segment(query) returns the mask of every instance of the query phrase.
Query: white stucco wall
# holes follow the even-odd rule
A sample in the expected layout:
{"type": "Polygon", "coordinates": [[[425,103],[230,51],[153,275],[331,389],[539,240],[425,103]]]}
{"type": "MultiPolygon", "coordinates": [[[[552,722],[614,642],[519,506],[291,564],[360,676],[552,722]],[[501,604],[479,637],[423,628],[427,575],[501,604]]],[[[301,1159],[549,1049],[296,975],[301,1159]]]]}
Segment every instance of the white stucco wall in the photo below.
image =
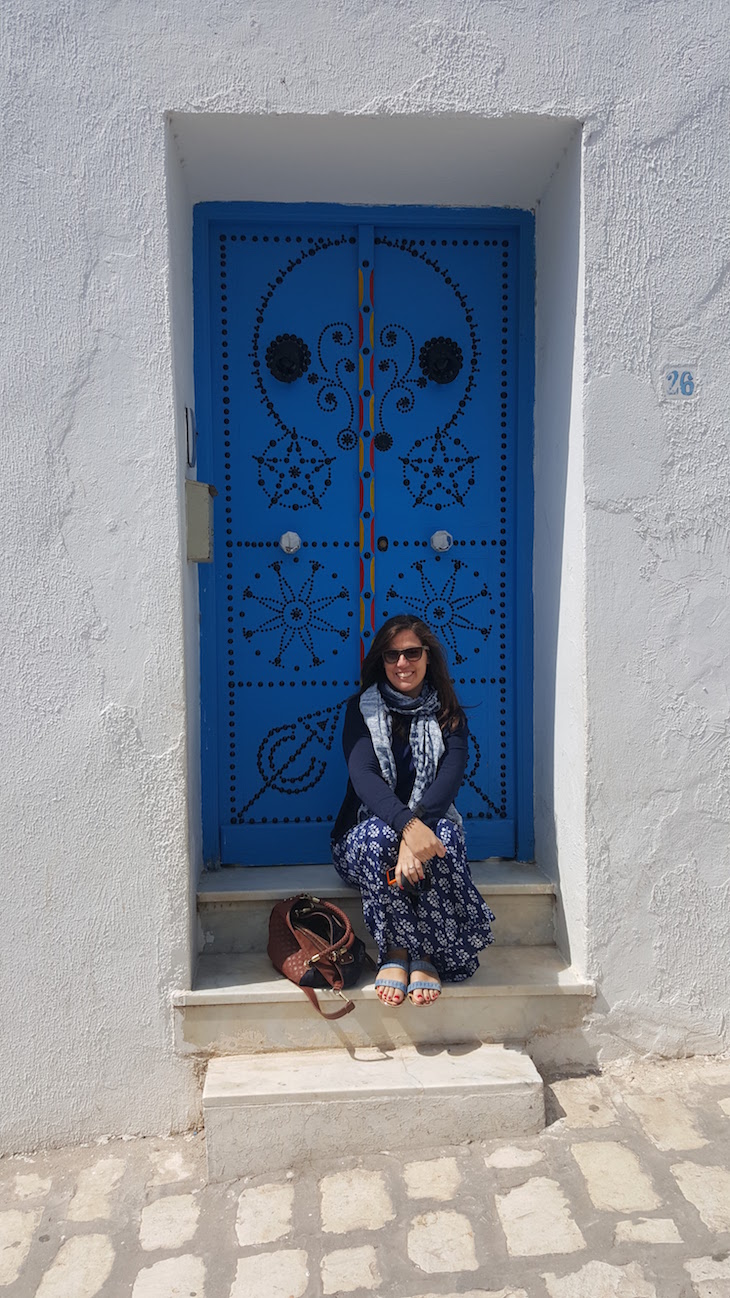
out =
{"type": "MultiPolygon", "coordinates": [[[[557,690],[541,665],[535,727],[544,760],[537,782],[538,843],[564,890],[563,938],[600,983],[599,1008],[620,1047],[717,1049],[726,1044],[729,983],[727,662],[728,448],[728,104],[730,73],[725,0],[400,0],[173,0],[163,7],[123,0],[5,0],[2,17],[3,78],[0,264],[7,322],[2,341],[5,454],[0,517],[5,573],[0,710],[6,734],[3,787],[5,939],[3,945],[5,1143],[9,1148],[117,1131],[158,1131],[189,1121],[197,1094],[191,1066],[172,1053],[169,992],[189,980],[191,883],[198,861],[195,582],[182,557],[183,407],[192,392],[186,214],[193,197],[217,198],[199,165],[166,135],[191,114],[384,117],[467,115],[453,148],[479,160],[474,198],[451,201],[498,202],[508,183],[527,194],[526,161],[531,156],[546,299],[538,348],[537,535],[561,548],[538,562],[537,625],[548,629],[557,690]],[[516,170],[500,119],[515,114],[581,120],[586,129],[550,180],[560,150],[523,147],[516,170]],[[682,408],[658,401],[659,370],[670,359],[698,365],[699,396],[682,408]],[[554,319],[561,302],[576,318],[572,359],[569,324],[554,319]],[[555,265],[576,281],[566,293],[555,265]],[[572,198],[582,186],[582,227],[572,198]],[[569,403],[552,367],[571,385],[569,403]]],[[[428,135],[391,166],[391,180],[359,201],[402,201],[390,190],[399,174],[415,187],[429,162],[428,135]]]]}

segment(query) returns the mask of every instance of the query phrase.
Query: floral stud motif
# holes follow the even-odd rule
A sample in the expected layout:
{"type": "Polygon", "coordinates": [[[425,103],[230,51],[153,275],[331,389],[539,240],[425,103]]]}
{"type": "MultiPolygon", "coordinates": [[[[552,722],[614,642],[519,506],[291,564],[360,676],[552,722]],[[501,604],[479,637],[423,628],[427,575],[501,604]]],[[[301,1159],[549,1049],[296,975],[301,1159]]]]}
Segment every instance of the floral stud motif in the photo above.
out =
{"type": "Polygon", "coordinates": [[[283,383],[292,383],[306,372],[311,362],[311,354],[308,347],[301,338],[291,334],[283,334],[276,337],[268,346],[265,357],[267,367],[274,378],[283,383]]]}
{"type": "Polygon", "coordinates": [[[458,376],[463,364],[463,356],[461,348],[453,339],[441,336],[426,341],[420,349],[419,358],[419,365],[422,372],[425,377],[439,384],[446,384],[451,382],[458,376]]]}

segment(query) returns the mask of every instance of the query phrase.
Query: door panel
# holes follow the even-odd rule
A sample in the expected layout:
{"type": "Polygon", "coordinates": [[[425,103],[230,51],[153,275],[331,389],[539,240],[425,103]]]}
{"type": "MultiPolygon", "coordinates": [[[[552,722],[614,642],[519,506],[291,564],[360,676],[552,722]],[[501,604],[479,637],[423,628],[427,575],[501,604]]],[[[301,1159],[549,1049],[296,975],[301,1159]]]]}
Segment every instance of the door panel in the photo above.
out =
{"type": "Polygon", "coordinates": [[[376,578],[378,622],[404,609],[424,618],[446,646],[457,691],[467,710],[471,735],[471,760],[458,804],[467,825],[471,854],[514,854],[513,708],[514,520],[514,402],[516,331],[514,259],[508,230],[468,231],[442,227],[418,231],[395,227],[375,232],[376,334],[375,370],[381,382],[376,433],[376,578]],[[441,532],[448,549],[438,553],[430,542],[441,532]]]}
{"type": "Polygon", "coordinates": [[[517,591],[519,284],[519,232],[509,223],[446,222],[440,212],[404,225],[380,209],[327,211],[325,220],[286,219],[286,208],[251,219],[245,205],[204,205],[196,211],[196,381],[201,439],[200,473],[218,487],[214,571],[201,568],[204,782],[206,857],[232,864],[327,861],[329,833],[347,781],[341,749],[341,721],[346,700],[356,690],[361,659],[383,618],[405,609],[425,617],[447,649],[458,693],[468,709],[472,746],[466,781],[458,802],[466,823],[470,856],[514,855],[519,800],[524,798],[527,763],[521,759],[516,647],[517,615],[530,591],[517,591]]]}
{"type": "Polygon", "coordinates": [[[224,529],[219,514],[216,541],[216,608],[218,625],[219,805],[223,862],[326,859],[327,826],[341,797],[342,775],[336,732],[342,702],[356,687],[359,668],[357,502],[357,439],[354,427],[357,359],[356,234],[350,226],[324,233],[301,225],[277,229],[229,224],[212,243],[212,275],[220,300],[219,370],[213,382],[213,409],[218,403],[217,482],[223,481],[224,529]],[[287,532],[299,538],[299,547],[287,554],[278,543],[287,532]]]}

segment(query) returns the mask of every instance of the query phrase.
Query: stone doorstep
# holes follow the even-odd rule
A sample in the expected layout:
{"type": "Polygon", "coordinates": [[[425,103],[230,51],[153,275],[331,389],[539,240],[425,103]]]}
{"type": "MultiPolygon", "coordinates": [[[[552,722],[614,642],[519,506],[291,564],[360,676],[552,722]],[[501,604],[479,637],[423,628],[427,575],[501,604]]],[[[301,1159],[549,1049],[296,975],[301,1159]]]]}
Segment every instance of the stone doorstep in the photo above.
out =
{"type": "MultiPolygon", "coordinates": [[[[595,983],[579,976],[566,962],[555,946],[513,947],[495,947],[486,949],[481,965],[474,977],[465,982],[444,985],[441,1002],[465,998],[480,998],[492,996],[594,996],[595,983]]],[[[174,992],[172,999],[176,1007],[230,1004],[308,1004],[301,991],[273,969],[268,957],[262,953],[210,955],[200,957],[194,989],[174,992]]],[[[347,993],[354,1002],[378,999],[374,987],[374,974],[370,974],[365,981],[347,993]]],[[[326,991],[321,994],[325,1000],[340,999],[326,991]]]]}
{"type": "Polygon", "coordinates": [[[420,1149],[484,1138],[532,1136],[545,1126],[543,1083],[529,1056],[523,1050],[492,1045],[477,1044],[447,1048],[407,1047],[386,1052],[371,1050],[288,1051],[285,1068],[279,1055],[220,1057],[209,1062],[203,1096],[209,1180],[225,1180],[294,1166],[308,1159],[332,1155],[355,1156],[408,1145],[420,1149]],[[404,1098],[418,1101],[404,1106],[404,1098]]]}
{"type": "MultiPolygon", "coordinates": [[[[202,875],[198,893],[198,950],[202,954],[252,953],[266,950],[269,916],[274,902],[299,892],[311,892],[316,896],[332,900],[347,913],[356,932],[369,943],[370,939],[365,928],[359,894],[341,881],[331,865],[316,866],[232,868],[202,875]]],[[[554,941],[554,886],[531,865],[497,861],[475,863],[472,868],[476,884],[497,915],[494,931],[496,945],[547,945],[554,941]]]]}
{"type": "MultiPolygon", "coordinates": [[[[466,983],[447,985],[435,1006],[416,1007],[407,1002],[396,1009],[383,1005],[375,994],[372,974],[365,983],[350,990],[355,1010],[337,1021],[329,1021],[317,1014],[302,991],[275,973],[264,954],[201,957],[195,989],[174,993],[176,1047],[182,1054],[233,1055],[331,1048],[335,1043],[348,1050],[369,1046],[389,1048],[483,1042],[515,1042],[537,1048],[539,1037],[576,1028],[588,1013],[595,986],[570,969],[554,947],[490,947],[476,976],[466,983]]],[[[335,994],[326,990],[318,994],[324,1011],[343,1004],[335,994]]]]}
{"type": "MultiPolygon", "coordinates": [[[[235,867],[203,872],[198,884],[198,906],[221,902],[276,901],[304,891],[320,897],[335,900],[339,897],[351,897],[357,894],[343,883],[331,864],[309,866],[235,867]]],[[[493,859],[470,863],[472,876],[480,893],[487,898],[509,895],[540,894],[555,896],[555,885],[533,864],[493,859]]]]}

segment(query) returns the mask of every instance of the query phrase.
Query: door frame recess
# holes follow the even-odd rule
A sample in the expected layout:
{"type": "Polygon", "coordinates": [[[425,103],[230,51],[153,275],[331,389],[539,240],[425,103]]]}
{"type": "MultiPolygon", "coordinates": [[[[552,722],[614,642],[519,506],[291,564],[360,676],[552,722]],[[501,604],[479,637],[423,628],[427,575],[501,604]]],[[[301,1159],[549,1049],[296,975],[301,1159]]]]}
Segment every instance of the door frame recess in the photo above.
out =
{"type": "MultiPolygon", "coordinates": [[[[222,220],[266,222],[272,225],[299,221],[324,225],[350,224],[427,226],[431,225],[511,229],[519,240],[518,281],[517,381],[515,534],[516,538],[515,569],[515,749],[517,860],[534,859],[533,760],[533,604],[532,593],[534,496],[533,470],[535,366],[535,220],[532,212],[508,208],[458,208],[427,206],[362,206],[341,204],[246,202],[200,202],[193,209],[194,378],[198,435],[198,479],[212,483],[213,466],[211,369],[210,360],[210,284],[208,251],[211,225],[222,220]],[[521,680],[528,688],[518,688],[521,680]]],[[[199,571],[202,824],[204,866],[215,869],[220,865],[218,776],[215,588],[213,564],[200,564],[199,571]]]]}

